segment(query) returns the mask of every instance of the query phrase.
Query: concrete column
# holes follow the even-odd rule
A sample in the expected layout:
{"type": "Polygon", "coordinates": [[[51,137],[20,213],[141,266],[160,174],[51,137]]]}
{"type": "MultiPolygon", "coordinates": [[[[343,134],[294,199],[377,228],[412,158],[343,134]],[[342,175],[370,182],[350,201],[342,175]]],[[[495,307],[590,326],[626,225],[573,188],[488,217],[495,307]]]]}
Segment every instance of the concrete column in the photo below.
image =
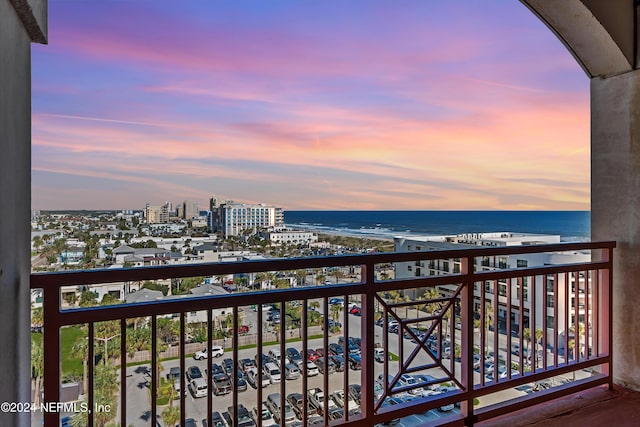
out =
{"type": "Polygon", "coordinates": [[[592,155],[591,177],[591,230],[592,240],[617,240],[617,248],[614,252],[613,311],[614,355],[614,382],[640,391],[640,311],[640,71],[632,71],[607,78],[592,78],[591,83],[592,133],[591,151],[592,155]]]}
{"type": "MultiPolygon", "coordinates": [[[[31,57],[30,43],[36,39],[44,40],[45,31],[38,23],[38,19],[46,21],[46,1],[0,0],[0,93],[0,206],[2,211],[0,221],[0,402],[31,402],[30,367],[30,296],[29,285],[30,263],[31,126],[31,57]]],[[[31,426],[30,413],[0,413],[0,426],[31,426]]]]}
{"type": "MultiPolygon", "coordinates": [[[[0,383],[0,402],[30,402],[30,299],[29,290],[30,254],[30,158],[31,124],[30,39],[22,28],[16,12],[7,0],[0,0],[0,51],[4,60],[0,62],[0,203],[3,212],[0,221],[0,364],[3,379],[0,383]]],[[[9,414],[0,412],[0,425],[30,425],[29,414],[9,414]]]]}

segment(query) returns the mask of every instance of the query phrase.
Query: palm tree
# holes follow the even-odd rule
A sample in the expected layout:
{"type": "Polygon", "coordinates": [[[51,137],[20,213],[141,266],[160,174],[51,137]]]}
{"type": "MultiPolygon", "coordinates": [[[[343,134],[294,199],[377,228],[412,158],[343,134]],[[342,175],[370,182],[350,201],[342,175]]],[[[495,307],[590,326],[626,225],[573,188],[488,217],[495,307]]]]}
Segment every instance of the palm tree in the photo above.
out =
{"type": "MultiPolygon", "coordinates": [[[[180,418],[180,407],[172,407],[170,400],[170,406],[163,411],[161,415],[163,420],[167,426],[172,426],[179,422],[180,418]]],[[[173,389],[173,384],[172,387],[173,389]]]]}
{"type": "Polygon", "coordinates": [[[40,388],[43,375],[44,371],[44,352],[43,347],[41,343],[34,340],[32,340],[31,359],[32,372],[32,376],[34,395],[34,404],[37,406],[40,402],[40,388]]]}
{"type": "MultiPolygon", "coordinates": [[[[115,394],[118,390],[119,386],[117,368],[109,365],[97,364],[94,373],[94,386],[93,390],[94,396],[94,404],[99,407],[106,408],[111,408],[111,411],[94,411],[94,425],[101,427],[114,418],[116,413],[117,401],[115,394]]],[[[88,411],[81,411],[76,413],[71,417],[70,424],[73,427],[88,426],[88,411]]]]}
{"type": "Polygon", "coordinates": [[[525,348],[527,351],[527,353],[524,354],[527,354],[530,347],[532,347],[531,341],[530,343],[532,337],[531,330],[530,328],[524,328],[523,331],[523,338],[524,342],[527,346],[525,348]]]}
{"type": "Polygon", "coordinates": [[[304,286],[306,283],[307,271],[303,269],[299,269],[295,271],[296,280],[297,282],[297,286],[304,286]]]}
{"type": "Polygon", "coordinates": [[[88,348],[88,340],[86,336],[80,336],[74,343],[71,348],[71,356],[76,358],[81,357],[83,364],[83,392],[86,393],[89,391],[88,380],[88,359],[89,355],[88,348]]]}
{"type": "Polygon", "coordinates": [[[339,281],[339,280],[345,277],[345,275],[340,268],[335,268],[332,275],[335,277],[336,283],[337,285],[339,281]]]}
{"type": "Polygon", "coordinates": [[[484,311],[484,318],[485,340],[485,352],[488,352],[488,340],[487,336],[489,331],[489,325],[493,322],[494,314],[494,310],[492,304],[489,302],[485,302],[484,311]]]}
{"type": "MultiPolygon", "coordinates": [[[[169,408],[173,406],[173,401],[176,394],[176,390],[172,381],[163,380],[160,385],[157,392],[158,396],[164,398],[168,399],[169,408]]],[[[174,423],[168,423],[168,425],[174,425],[174,423]]],[[[178,413],[179,416],[179,410],[178,413]]]]}
{"type": "MultiPolygon", "coordinates": [[[[580,341],[580,347],[581,347],[578,351],[578,356],[577,354],[576,360],[580,359],[582,351],[582,349],[585,345],[584,340],[585,327],[584,323],[580,322],[577,329],[578,340],[580,341]]],[[[569,329],[569,333],[573,338],[574,339],[569,342],[574,341],[574,345],[575,347],[576,328],[574,323],[569,329]]],[[[568,354],[567,357],[568,359],[568,354]]]]}
{"type": "Polygon", "coordinates": [[[433,314],[441,309],[441,302],[428,302],[442,297],[441,293],[434,287],[429,287],[423,294],[423,299],[426,300],[424,308],[428,314],[433,314]]]}
{"type": "Polygon", "coordinates": [[[311,309],[316,311],[318,310],[320,306],[320,302],[316,300],[312,300],[314,301],[310,301],[309,304],[308,304],[311,309]]]}
{"type": "Polygon", "coordinates": [[[37,235],[33,237],[33,245],[35,250],[38,251],[43,244],[43,240],[41,236],[37,235]]]}
{"type": "Polygon", "coordinates": [[[342,304],[335,304],[331,306],[331,315],[334,321],[334,322],[338,322],[340,315],[340,314],[343,310],[344,309],[342,304]]]}

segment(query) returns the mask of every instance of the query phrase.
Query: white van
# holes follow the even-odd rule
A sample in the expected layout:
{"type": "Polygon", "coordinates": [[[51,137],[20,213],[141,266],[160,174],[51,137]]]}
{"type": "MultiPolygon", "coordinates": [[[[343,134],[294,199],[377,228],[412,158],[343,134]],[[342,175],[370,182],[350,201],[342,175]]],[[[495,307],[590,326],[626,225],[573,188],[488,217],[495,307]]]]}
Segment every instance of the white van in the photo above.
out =
{"type": "Polygon", "coordinates": [[[279,365],[281,361],[281,354],[279,349],[271,349],[270,351],[269,349],[268,355],[269,359],[274,363],[279,365]]]}
{"type": "Polygon", "coordinates": [[[199,378],[194,378],[189,382],[188,386],[189,390],[193,396],[193,397],[198,398],[203,397],[207,397],[208,391],[207,384],[206,380],[202,377],[197,377],[199,378]]]}
{"type": "Polygon", "coordinates": [[[269,378],[271,384],[279,383],[281,380],[281,374],[280,370],[277,365],[271,362],[265,364],[263,368],[264,375],[269,378]]]}

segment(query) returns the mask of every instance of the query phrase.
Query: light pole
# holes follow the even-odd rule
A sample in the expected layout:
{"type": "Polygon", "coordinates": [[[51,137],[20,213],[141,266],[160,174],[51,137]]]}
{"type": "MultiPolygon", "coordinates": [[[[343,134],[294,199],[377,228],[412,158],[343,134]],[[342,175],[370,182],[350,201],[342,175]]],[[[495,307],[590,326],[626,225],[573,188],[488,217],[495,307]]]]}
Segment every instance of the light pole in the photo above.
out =
{"type": "Polygon", "coordinates": [[[107,360],[107,342],[114,338],[115,338],[121,334],[119,333],[116,334],[110,337],[106,338],[95,337],[96,340],[99,340],[104,341],[105,350],[104,357],[104,363],[106,366],[107,360]]]}

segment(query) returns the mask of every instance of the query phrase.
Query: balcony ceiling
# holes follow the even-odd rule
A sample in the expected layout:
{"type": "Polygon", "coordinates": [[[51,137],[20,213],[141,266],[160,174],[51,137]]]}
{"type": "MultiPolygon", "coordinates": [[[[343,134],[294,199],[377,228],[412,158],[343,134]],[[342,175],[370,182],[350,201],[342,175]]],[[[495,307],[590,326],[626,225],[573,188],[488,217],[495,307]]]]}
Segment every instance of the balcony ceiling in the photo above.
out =
{"type": "Polygon", "coordinates": [[[562,0],[520,0],[551,29],[572,54],[589,77],[603,77],[625,73],[636,68],[634,59],[637,55],[637,27],[634,22],[634,0],[562,0]]]}

